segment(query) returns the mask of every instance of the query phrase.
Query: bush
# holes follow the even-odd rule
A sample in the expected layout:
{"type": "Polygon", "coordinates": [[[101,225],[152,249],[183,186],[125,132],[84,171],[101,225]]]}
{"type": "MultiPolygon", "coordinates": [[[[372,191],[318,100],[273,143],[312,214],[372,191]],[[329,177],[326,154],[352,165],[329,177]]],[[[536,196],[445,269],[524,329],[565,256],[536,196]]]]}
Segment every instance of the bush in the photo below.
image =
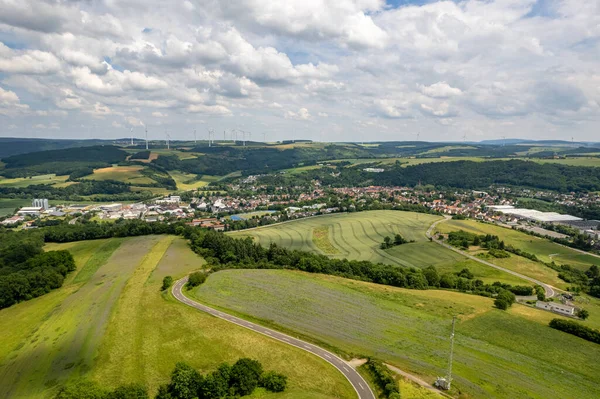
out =
{"type": "Polygon", "coordinates": [[[163,291],[167,289],[171,286],[173,282],[173,278],[171,276],[167,276],[163,278],[163,281],[161,289],[163,291]]]}
{"type": "Polygon", "coordinates": [[[399,392],[397,384],[392,375],[389,369],[381,362],[370,358],[366,365],[366,366],[373,375],[375,383],[377,384],[387,398],[393,398],[395,394],[399,395],[399,392]]]}
{"type": "Polygon", "coordinates": [[[494,305],[499,309],[503,310],[507,310],[510,305],[509,304],[505,299],[501,298],[496,298],[494,302],[494,305]]]}
{"type": "Polygon", "coordinates": [[[556,319],[552,319],[549,324],[550,327],[579,337],[594,343],[600,344],[600,331],[582,325],[574,321],[570,320],[556,319]]]}
{"type": "Polygon", "coordinates": [[[287,383],[287,377],[284,375],[276,373],[272,371],[270,371],[262,375],[260,382],[260,385],[270,391],[275,392],[282,392],[285,390],[287,383]]]}
{"type": "Polygon", "coordinates": [[[112,392],[107,395],[106,399],[148,399],[149,397],[147,390],[143,385],[135,384],[128,385],[119,387],[112,392]]]}
{"type": "Polygon", "coordinates": [[[195,272],[191,274],[190,275],[187,284],[188,288],[195,287],[205,282],[206,278],[206,274],[205,274],[201,272],[195,272]]]}
{"type": "Polygon", "coordinates": [[[589,317],[589,313],[588,311],[584,309],[579,309],[581,310],[578,310],[576,315],[580,318],[580,319],[585,320],[589,317]]]}

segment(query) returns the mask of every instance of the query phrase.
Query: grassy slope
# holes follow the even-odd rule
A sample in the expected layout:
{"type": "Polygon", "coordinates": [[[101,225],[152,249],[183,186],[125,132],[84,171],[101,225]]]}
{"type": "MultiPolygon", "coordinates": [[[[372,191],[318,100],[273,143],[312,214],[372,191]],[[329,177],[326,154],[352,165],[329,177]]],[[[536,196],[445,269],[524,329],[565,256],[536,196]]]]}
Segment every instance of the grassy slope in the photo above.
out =
{"type": "Polygon", "coordinates": [[[152,179],[139,173],[144,167],[137,165],[131,166],[116,166],[98,169],[94,170],[93,174],[83,177],[83,179],[104,181],[105,180],[114,180],[134,184],[150,184],[156,182],[152,179]]]}
{"type": "Polygon", "coordinates": [[[196,175],[182,172],[180,171],[170,171],[169,173],[172,178],[176,181],[178,189],[186,191],[193,190],[208,185],[210,181],[198,179],[196,175]]]}
{"type": "Polygon", "coordinates": [[[46,184],[53,185],[63,183],[65,183],[69,176],[68,175],[62,176],[57,176],[54,174],[49,174],[43,175],[34,176],[30,178],[14,178],[8,179],[0,176],[0,186],[5,187],[26,187],[32,185],[46,184]]]}
{"type": "Polygon", "coordinates": [[[46,249],[68,249],[74,254],[78,268],[63,287],[44,296],[0,311],[0,329],[3,333],[0,345],[0,397],[47,397],[66,380],[86,376],[112,387],[122,383],[143,382],[153,390],[160,384],[166,382],[175,363],[183,360],[204,371],[212,370],[218,363],[246,356],[260,359],[266,367],[289,375],[290,388],[286,393],[260,396],[275,399],[354,397],[352,389],[343,376],[318,358],[186,307],[159,291],[163,276],[169,274],[178,278],[202,266],[203,261],[188,249],[185,240],[167,236],[144,237],[111,239],[47,245],[46,249]]]}
{"type": "Polygon", "coordinates": [[[554,261],[559,264],[568,264],[583,270],[587,270],[592,264],[596,264],[600,265],[600,258],[578,252],[570,248],[562,246],[545,239],[528,235],[524,233],[510,229],[494,225],[482,223],[471,220],[451,220],[437,225],[437,230],[443,232],[447,232],[460,229],[479,234],[490,234],[497,235],[508,244],[527,252],[536,254],[542,260],[546,262],[554,261]]]}
{"type": "Polygon", "coordinates": [[[528,398],[566,397],[593,398],[600,394],[595,366],[600,350],[600,346],[546,327],[548,320],[555,315],[516,304],[508,313],[494,309],[490,299],[443,291],[418,291],[393,288],[328,276],[310,275],[297,272],[269,270],[231,270],[214,274],[192,294],[202,301],[249,315],[303,334],[351,353],[374,355],[416,374],[431,382],[438,375],[443,375],[447,357],[450,315],[459,315],[455,349],[455,386],[469,397],[528,398]]]}
{"type": "Polygon", "coordinates": [[[366,260],[400,266],[423,268],[432,265],[436,266],[440,272],[456,272],[467,266],[478,277],[487,282],[502,281],[510,283],[521,284],[521,280],[507,274],[472,261],[468,261],[462,256],[429,241],[424,234],[434,221],[439,220],[440,216],[396,211],[370,211],[356,213],[338,214],[299,220],[283,224],[231,233],[235,237],[253,236],[262,246],[268,246],[271,241],[288,248],[326,254],[330,257],[366,260]],[[381,250],[379,246],[385,236],[392,236],[397,233],[416,242],[394,247],[387,250],[381,250]],[[314,243],[314,232],[326,227],[329,233],[328,242],[338,252],[334,254],[331,250],[325,253],[314,243]]]}

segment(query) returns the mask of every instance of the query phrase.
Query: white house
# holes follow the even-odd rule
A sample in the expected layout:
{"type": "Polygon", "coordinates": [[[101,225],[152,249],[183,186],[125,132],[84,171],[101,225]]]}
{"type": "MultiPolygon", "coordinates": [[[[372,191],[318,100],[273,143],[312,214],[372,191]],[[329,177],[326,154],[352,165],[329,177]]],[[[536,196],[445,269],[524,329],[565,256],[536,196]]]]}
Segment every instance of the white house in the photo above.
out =
{"type": "Polygon", "coordinates": [[[558,303],[550,302],[536,301],[536,307],[542,309],[551,311],[557,313],[566,315],[571,316],[575,315],[575,307],[568,305],[558,303]]]}

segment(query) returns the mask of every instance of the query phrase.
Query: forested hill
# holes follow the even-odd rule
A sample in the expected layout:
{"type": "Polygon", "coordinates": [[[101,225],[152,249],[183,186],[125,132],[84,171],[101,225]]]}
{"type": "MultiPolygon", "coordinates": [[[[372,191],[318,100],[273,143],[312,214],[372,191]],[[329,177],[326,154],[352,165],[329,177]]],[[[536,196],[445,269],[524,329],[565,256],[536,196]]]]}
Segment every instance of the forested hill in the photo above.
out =
{"type": "Polygon", "coordinates": [[[62,139],[58,140],[48,139],[18,138],[0,138],[0,159],[11,156],[28,153],[77,147],[82,147],[98,145],[106,143],[110,143],[110,141],[93,139],[91,140],[76,140],[62,139]]]}
{"type": "Polygon", "coordinates": [[[543,164],[527,161],[514,160],[510,161],[491,161],[481,162],[465,161],[428,163],[406,167],[397,164],[389,170],[373,176],[373,183],[380,185],[399,185],[414,186],[418,184],[431,184],[437,187],[449,187],[469,189],[484,189],[492,185],[505,185],[526,187],[563,192],[577,192],[600,191],[600,168],[569,166],[549,163],[543,164]]]}
{"type": "Polygon", "coordinates": [[[60,175],[70,174],[75,171],[81,169],[99,168],[124,161],[128,154],[118,147],[110,145],[104,146],[94,146],[64,149],[36,152],[7,157],[2,159],[6,167],[0,173],[7,177],[25,177],[38,174],[53,173],[60,175]]]}

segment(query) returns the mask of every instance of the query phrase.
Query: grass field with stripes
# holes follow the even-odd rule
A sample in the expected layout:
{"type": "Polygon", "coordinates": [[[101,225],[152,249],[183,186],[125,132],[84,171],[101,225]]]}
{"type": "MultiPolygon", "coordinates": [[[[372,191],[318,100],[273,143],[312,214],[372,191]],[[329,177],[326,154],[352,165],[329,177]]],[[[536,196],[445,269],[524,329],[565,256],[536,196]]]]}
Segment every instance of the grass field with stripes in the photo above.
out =
{"type": "Polygon", "coordinates": [[[401,211],[382,210],[353,213],[342,213],[296,220],[275,225],[229,233],[234,237],[251,237],[263,246],[268,247],[272,242],[287,248],[317,253],[340,259],[362,260],[404,267],[424,268],[431,265],[435,266],[441,273],[458,271],[466,267],[470,269],[476,277],[488,282],[501,281],[513,284],[524,284],[522,280],[508,274],[480,264],[430,241],[426,236],[426,232],[433,222],[441,219],[441,216],[401,211]],[[380,246],[386,236],[392,237],[396,234],[401,234],[405,239],[415,241],[383,250],[380,246]]]}

